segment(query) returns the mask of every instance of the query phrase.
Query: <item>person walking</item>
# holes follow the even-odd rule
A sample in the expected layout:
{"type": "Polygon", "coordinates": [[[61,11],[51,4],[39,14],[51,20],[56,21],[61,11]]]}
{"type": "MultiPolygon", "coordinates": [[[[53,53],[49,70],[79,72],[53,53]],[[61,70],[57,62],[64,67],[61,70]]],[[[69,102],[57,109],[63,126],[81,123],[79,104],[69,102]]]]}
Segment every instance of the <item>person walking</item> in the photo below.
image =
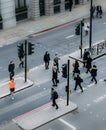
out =
{"type": "Polygon", "coordinates": [[[57,110],[59,108],[56,102],[57,97],[58,99],[58,94],[56,90],[53,88],[51,88],[51,96],[52,104],[53,108],[55,105],[57,110]]]}
{"type": "Polygon", "coordinates": [[[84,49],[83,60],[83,67],[86,67],[86,64],[88,55],[90,55],[89,51],[86,49],[84,49]]]}
{"type": "Polygon", "coordinates": [[[84,24],[85,36],[87,36],[89,31],[90,25],[89,27],[89,22],[85,22],[84,24]]]}
{"type": "Polygon", "coordinates": [[[44,55],[44,59],[43,57],[45,64],[45,69],[49,69],[49,67],[50,55],[47,50],[44,55]]]}
{"type": "Polygon", "coordinates": [[[75,74],[80,74],[79,65],[79,63],[76,59],[75,62],[73,65],[73,76],[75,76],[75,74]]]}
{"type": "Polygon", "coordinates": [[[83,92],[83,88],[82,88],[81,84],[83,81],[83,80],[79,75],[78,73],[74,79],[75,79],[75,87],[74,89],[76,92],[78,84],[81,90],[81,92],[83,92]]]}
{"type": "Polygon", "coordinates": [[[96,85],[97,83],[96,77],[97,75],[97,70],[98,70],[96,65],[93,65],[92,69],[91,70],[91,78],[92,76],[91,83],[94,79],[96,85]]]}
{"type": "Polygon", "coordinates": [[[92,59],[89,54],[87,57],[86,67],[87,69],[86,73],[90,72],[91,66],[92,68],[92,59]]]}
{"type": "Polygon", "coordinates": [[[58,76],[57,71],[57,67],[55,62],[53,63],[52,72],[52,78],[53,86],[57,86],[57,78],[58,76]]]}
{"type": "Polygon", "coordinates": [[[10,61],[9,66],[8,64],[8,69],[10,76],[10,80],[13,78],[14,74],[15,65],[13,61],[10,61]]]}
{"type": "Polygon", "coordinates": [[[59,69],[59,63],[60,57],[59,59],[57,52],[55,55],[54,62],[56,63],[58,74],[60,72],[59,69]]]}
{"type": "Polygon", "coordinates": [[[21,61],[19,65],[20,69],[21,67],[24,68],[25,56],[23,56],[22,58],[21,56],[21,61]]]}
{"type": "Polygon", "coordinates": [[[9,81],[8,86],[10,91],[11,99],[14,100],[14,93],[16,85],[16,83],[12,77],[11,81],[9,81]]]}

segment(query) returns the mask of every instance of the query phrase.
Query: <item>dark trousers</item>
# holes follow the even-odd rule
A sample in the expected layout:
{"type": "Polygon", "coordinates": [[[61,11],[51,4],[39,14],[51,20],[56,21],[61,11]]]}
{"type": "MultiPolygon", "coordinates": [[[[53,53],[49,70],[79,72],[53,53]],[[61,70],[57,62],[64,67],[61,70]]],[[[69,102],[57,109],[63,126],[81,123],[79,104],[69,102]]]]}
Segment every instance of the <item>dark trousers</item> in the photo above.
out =
{"type": "Polygon", "coordinates": [[[52,78],[53,85],[56,85],[57,87],[57,78],[52,78]]]}
{"type": "Polygon", "coordinates": [[[56,106],[57,109],[58,107],[58,106],[56,102],[56,99],[54,97],[52,100],[53,105],[52,103],[52,106],[56,106]]]}
{"type": "Polygon", "coordinates": [[[45,69],[49,69],[49,62],[45,62],[45,69]]]}
{"type": "Polygon", "coordinates": [[[76,90],[78,85],[79,85],[80,89],[83,91],[81,84],[82,83],[75,83],[75,87],[74,90],[76,90]]]}
{"type": "Polygon", "coordinates": [[[87,68],[87,69],[86,73],[90,72],[91,74],[90,69],[91,68],[87,68]]]}
{"type": "Polygon", "coordinates": [[[23,69],[24,65],[24,62],[22,60],[21,63],[20,62],[19,67],[22,67],[23,69]]]}
{"type": "Polygon", "coordinates": [[[94,77],[93,75],[91,81],[93,81],[94,80],[96,84],[97,82],[95,75],[94,77]]]}
{"type": "Polygon", "coordinates": [[[14,72],[10,72],[10,79],[11,81],[14,75],[14,72]]]}

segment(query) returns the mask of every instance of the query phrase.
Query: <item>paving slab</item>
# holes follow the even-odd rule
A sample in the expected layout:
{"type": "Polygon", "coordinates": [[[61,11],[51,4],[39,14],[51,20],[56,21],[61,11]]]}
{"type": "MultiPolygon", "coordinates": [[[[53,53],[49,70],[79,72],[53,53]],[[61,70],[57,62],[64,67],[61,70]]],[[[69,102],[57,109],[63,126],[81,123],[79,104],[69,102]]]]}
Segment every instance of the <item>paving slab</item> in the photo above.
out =
{"type": "Polygon", "coordinates": [[[18,125],[18,126],[24,130],[32,130],[41,126],[47,123],[60,117],[75,110],[76,108],[77,110],[77,105],[70,101],[68,106],[66,105],[67,103],[67,101],[59,98],[57,101],[57,103],[59,107],[59,109],[54,109],[56,108],[52,106],[52,102],[50,102],[42,106],[31,111],[17,117],[12,120],[18,125]]]}
{"type": "MultiPolygon", "coordinates": [[[[25,82],[24,77],[17,77],[15,78],[14,78],[16,82],[16,87],[15,92],[17,92],[28,87],[32,86],[33,84],[33,82],[31,80],[27,79],[27,82],[25,82]]],[[[8,86],[8,82],[10,81],[5,81],[5,82],[0,84],[0,98],[2,98],[9,95],[10,93],[8,86]]]]}

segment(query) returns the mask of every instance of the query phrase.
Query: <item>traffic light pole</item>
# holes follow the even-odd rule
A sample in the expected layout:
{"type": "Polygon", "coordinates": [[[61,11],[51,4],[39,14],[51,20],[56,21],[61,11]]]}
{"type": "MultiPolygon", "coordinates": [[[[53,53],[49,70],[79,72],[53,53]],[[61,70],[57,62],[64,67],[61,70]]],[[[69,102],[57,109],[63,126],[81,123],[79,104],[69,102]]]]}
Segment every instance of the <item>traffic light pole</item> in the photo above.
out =
{"type": "Polygon", "coordinates": [[[82,33],[83,35],[82,30],[82,19],[80,23],[81,32],[81,36],[80,41],[81,39],[80,44],[80,51],[81,53],[80,54],[82,59],[82,33]]]}
{"type": "Polygon", "coordinates": [[[93,0],[91,0],[90,9],[90,29],[89,42],[89,48],[91,52],[92,40],[92,6],[93,0]]]}
{"type": "Polygon", "coordinates": [[[69,72],[70,60],[68,60],[67,66],[68,64],[67,69],[67,91],[68,89],[67,94],[67,107],[69,104],[69,72]]]}
{"type": "Polygon", "coordinates": [[[27,70],[26,72],[27,68],[27,40],[25,40],[25,82],[27,82],[27,70]]]}

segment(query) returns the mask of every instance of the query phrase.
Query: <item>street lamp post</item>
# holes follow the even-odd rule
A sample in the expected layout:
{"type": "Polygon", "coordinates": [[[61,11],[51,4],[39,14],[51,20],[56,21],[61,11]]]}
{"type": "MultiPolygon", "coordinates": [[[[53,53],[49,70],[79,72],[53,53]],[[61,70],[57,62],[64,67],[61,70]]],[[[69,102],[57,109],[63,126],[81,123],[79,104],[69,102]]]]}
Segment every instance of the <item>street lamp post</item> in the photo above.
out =
{"type": "Polygon", "coordinates": [[[92,40],[92,6],[93,0],[91,0],[90,7],[90,29],[89,42],[89,48],[91,52],[92,40]]]}

